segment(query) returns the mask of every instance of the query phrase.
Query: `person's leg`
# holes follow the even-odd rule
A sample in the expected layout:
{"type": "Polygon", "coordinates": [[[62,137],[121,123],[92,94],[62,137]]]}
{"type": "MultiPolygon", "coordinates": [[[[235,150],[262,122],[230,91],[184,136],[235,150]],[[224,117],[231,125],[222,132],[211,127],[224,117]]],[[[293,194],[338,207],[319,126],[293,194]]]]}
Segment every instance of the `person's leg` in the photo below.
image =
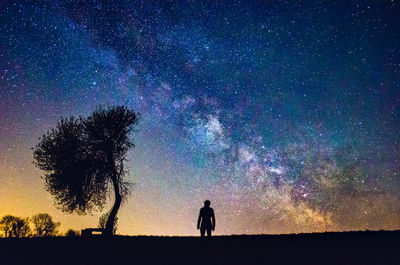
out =
{"type": "Polygon", "coordinates": [[[201,236],[202,237],[204,237],[205,233],[205,229],[204,228],[200,228],[201,236]]]}
{"type": "Polygon", "coordinates": [[[208,228],[207,231],[207,236],[210,237],[211,237],[211,232],[212,234],[211,229],[212,228],[208,228]]]}

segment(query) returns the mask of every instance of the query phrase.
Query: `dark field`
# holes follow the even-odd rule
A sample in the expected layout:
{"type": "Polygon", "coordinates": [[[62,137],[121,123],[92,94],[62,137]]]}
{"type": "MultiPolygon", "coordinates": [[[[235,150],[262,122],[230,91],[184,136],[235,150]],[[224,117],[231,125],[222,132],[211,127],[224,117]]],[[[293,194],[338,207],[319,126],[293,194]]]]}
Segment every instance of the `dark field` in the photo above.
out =
{"type": "Polygon", "coordinates": [[[392,232],[356,232],[290,235],[268,236],[224,236],[205,239],[190,237],[124,237],[106,238],[98,237],[85,239],[81,238],[50,238],[0,239],[0,264],[152,264],[243,264],[308,264],[312,265],[337,264],[353,264],[357,265],[372,264],[400,264],[400,231],[392,232]]]}

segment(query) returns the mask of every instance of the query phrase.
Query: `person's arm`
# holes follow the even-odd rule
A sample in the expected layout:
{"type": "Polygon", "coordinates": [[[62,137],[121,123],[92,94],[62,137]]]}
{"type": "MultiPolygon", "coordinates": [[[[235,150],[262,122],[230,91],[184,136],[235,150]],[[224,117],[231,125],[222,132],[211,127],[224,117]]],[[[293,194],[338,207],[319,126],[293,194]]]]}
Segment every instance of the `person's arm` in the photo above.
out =
{"type": "Polygon", "coordinates": [[[212,209],[212,214],[211,219],[212,217],[212,230],[215,230],[215,225],[216,225],[214,212],[212,209]]]}
{"type": "Polygon", "coordinates": [[[201,209],[200,211],[197,223],[197,229],[200,229],[201,215],[201,209]]]}

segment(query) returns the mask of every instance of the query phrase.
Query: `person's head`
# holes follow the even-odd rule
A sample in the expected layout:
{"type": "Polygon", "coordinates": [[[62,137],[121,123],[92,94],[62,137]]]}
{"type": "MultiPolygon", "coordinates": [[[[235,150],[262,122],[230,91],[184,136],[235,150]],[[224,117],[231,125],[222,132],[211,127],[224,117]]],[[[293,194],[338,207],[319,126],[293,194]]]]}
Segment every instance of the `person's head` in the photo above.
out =
{"type": "Polygon", "coordinates": [[[211,203],[209,202],[211,201],[207,200],[204,202],[204,206],[207,207],[209,207],[211,203]]]}

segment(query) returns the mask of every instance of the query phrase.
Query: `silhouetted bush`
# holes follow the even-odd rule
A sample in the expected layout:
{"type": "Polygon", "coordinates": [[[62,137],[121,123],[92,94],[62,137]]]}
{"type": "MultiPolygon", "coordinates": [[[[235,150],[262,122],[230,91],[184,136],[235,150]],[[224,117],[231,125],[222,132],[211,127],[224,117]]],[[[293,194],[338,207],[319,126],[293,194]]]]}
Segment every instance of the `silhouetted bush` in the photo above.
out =
{"type": "Polygon", "coordinates": [[[80,232],[76,230],[70,229],[69,228],[65,234],[66,237],[78,237],[80,236],[80,232]]]}
{"type": "MultiPolygon", "coordinates": [[[[100,216],[98,224],[98,227],[104,229],[106,228],[106,223],[108,219],[109,215],[109,212],[107,212],[100,216]]],[[[118,217],[116,216],[113,223],[113,234],[115,234],[117,230],[118,222],[118,217]]]]}

